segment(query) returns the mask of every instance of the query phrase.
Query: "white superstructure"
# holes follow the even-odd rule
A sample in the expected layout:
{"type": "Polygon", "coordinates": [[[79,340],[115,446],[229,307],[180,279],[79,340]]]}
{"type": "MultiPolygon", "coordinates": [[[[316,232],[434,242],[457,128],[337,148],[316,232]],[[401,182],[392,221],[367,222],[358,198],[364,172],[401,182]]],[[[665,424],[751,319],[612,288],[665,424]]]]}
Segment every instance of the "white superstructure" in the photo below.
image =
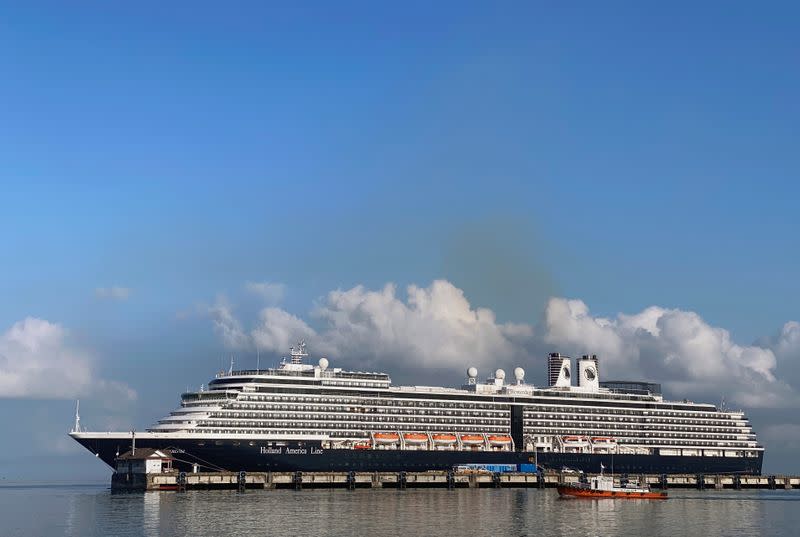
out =
{"type": "Polygon", "coordinates": [[[569,357],[560,356],[559,373],[554,387],[541,388],[525,383],[523,369],[514,369],[514,381],[506,384],[504,371],[499,369],[485,382],[477,381],[477,370],[469,367],[467,383],[460,389],[422,386],[392,386],[389,376],[384,373],[346,371],[330,367],[327,359],[322,358],[317,366],[301,363],[306,354],[303,344],[292,349],[292,360],[272,369],[220,372],[205,391],[183,393],[181,407],[160,421],[148,431],[199,437],[234,436],[245,439],[318,439],[328,447],[388,449],[537,450],[541,452],[602,453],[737,457],[757,457],[762,449],[744,413],[719,409],[710,404],[665,401],[661,395],[620,393],[600,387],[596,358],[578,361],[579,386],[571,386],[569,357]]]}

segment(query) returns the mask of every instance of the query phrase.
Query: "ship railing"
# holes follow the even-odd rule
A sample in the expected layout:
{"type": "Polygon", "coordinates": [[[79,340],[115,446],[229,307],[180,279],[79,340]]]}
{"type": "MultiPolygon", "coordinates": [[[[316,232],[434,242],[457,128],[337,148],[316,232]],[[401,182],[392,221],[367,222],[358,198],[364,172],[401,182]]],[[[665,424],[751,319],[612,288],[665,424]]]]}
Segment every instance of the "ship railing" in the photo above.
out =
{"type": "MultiPolygon", "coordinates": [[[[277,376],[298,377],[317,378],[316,369],[304,370],[286,370],[270,368],[266,369],[258,369],[236,370],[229,372],[221,372],[216,375],[217,378],[233,376],[241,376],[262,375],[277,376]]],[[[321,372],[319,377],[326,378],[336,378],[390,382],[389,374],[376,372],[351,372],[326,370],[321,372]]]]}

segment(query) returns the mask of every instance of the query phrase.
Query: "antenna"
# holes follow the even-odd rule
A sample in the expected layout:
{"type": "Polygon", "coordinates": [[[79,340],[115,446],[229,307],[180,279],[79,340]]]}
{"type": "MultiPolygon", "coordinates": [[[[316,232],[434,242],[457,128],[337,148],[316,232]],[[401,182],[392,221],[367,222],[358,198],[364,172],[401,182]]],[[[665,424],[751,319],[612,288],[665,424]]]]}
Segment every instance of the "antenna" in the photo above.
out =
{"type": "Polygon", "coordinates": [[[76,405],[75,421],[73,431],[71,431],[76,433],[81,432],[80,422],[79,407],[79,400],[77,400],[76,405]]]}
{"type": "Polygon", "coordinates": [[[230,376],[233,372],[234,361],[234,357],[235,356],[231,355],[229,371],[228,373],[230,376]]]}
{"type": "Polygon", "coordinates": [[[302,358],[309,356],[306,351],[306,346],[305,341],[301,340],[297,345],[297,347],[290,347],[291,364],[303,364],[302,358]]]}
{"type": "Polygon", "coordinates": [[[260,372],[260,350],[257,346],[257,373],[260,372]]]}

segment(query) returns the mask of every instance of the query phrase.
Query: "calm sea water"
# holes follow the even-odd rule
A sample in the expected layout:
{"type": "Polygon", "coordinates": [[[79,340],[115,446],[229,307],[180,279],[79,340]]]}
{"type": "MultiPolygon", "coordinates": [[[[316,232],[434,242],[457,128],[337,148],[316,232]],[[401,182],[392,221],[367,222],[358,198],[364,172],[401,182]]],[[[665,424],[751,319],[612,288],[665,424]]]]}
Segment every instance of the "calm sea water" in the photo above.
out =
{"type": "Polygon", "coordinates": [[[232,491],[153,492],[134,494],[111,494],[106,486],[41,486],[22,485],[0,487],[0,537],[95,536],[242,535],[255,536],[426,535],[599,536],[715,536],[800,535],[800,491],[671,491],[668,501],[560,499],[554,490],[496,489],[426,490],[362,490],[248,491],[242,494],[232,491]]]}

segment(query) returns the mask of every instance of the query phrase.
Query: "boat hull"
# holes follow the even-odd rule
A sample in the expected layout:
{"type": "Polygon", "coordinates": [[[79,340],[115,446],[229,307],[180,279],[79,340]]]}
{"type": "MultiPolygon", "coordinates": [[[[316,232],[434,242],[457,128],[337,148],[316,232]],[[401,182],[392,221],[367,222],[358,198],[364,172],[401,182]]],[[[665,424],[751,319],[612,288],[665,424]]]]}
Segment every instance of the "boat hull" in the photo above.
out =
{"type": "MultiPolygon", "coordinates": [[[[324,449],[319,441],[288,441],[280,446],[259,440],[152,437],[136,435],[136,446],[169,450],[175,458],[175,466],[187,471],[196,463],[201,470],[254,471],[385,471],[389,472],[410,471],[449,470],[456,466],[468,464],[537,464],[541,467],[553,470],[568,469],[590,473],[600,473],[602,466],[619,474],[761,474],[763,451],[755,458],[735,457],[699,457],[624,454],[620,455],[544,452],[484,451],[368,449],[324,449]]],[[[113,436],[102,433],[81,433],[72,437],[112,468],[116,457],[131,448],[131,438],[119,435],[113,436]]]]}
{"type": "Polygon", "coordinates": [[[566,485],[561,485],[556,488],[560,495],[564,496],[580,498],[611,499],[668,499],[667,492],[654,492],[650,491],[646,492],[632,491],[612,491],[594,490],[566,485]]]}

